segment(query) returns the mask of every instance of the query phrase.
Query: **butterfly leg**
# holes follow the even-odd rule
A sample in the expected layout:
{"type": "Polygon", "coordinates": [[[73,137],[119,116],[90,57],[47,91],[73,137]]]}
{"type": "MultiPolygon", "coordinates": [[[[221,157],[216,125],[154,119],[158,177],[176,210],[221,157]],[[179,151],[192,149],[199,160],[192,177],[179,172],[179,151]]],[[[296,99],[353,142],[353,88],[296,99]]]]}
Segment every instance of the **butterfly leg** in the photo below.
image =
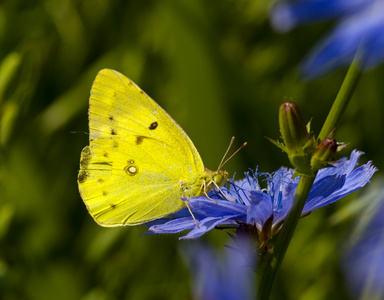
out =
{"type": "Polygon", "coordinates": [[[221,190],[220,185],[219,187],[215,181],[210,181],[214,184],[212,185],[215,185],[215,188],[217,188],[223,197],[228,200],[233,202],[237,202],[236,201],[229,197],[221,190]]]}
{"type": "Polygon", "coordinates": [[[207,186],[205,179],[202,185],[202,190],[205,192],[203,192],[206,197],[211,200],[216,204],[218,203],[215,200],[208,196],[207,192],[206,192],[209,185],[212,184],[214,185],[214,188],[213,188],[216,192],[216,188],[218,190],[222,197],[232,202],[236,202],[236,201],[227,196],[221,189],[219,185],[213,180],[210,181],[207,186]]]}
{"type": "Polygon", "coordinates": [[[209,182],[207,186],[207,184],[205,180],[204,180],[202,184],[201,189],[206,197],[212,201],[216,204],[218,203],[215,200],[208,196],[207,190],[208,186],[213,182],[211,181],[209,182]]]}
{"type": "Polygon", "coordinates": [[[199,228],[200,228],[194,215],[190,208],[190,207],[187,201],[185,201],[185,203],[194,221],[198,229],[199,228]]]}

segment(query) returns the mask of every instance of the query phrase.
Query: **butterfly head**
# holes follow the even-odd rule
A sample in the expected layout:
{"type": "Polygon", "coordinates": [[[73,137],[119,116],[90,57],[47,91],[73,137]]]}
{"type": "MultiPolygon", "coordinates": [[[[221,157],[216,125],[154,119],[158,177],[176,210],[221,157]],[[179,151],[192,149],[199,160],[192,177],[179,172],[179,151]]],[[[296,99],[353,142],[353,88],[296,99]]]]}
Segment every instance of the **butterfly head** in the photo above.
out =
{"type": "Polygon", "coordinates": [[[204,176],[201,178],[203,183],[202,187],[200,191],[200,195],[205,195],[210,191],[216,188],[220,189],[219,188],[224,185],[227,181],[228,176],[228,172],[226,171],[221,170],[213,171],[206,169],[205,168],[204,176]]]}
{"type": "Polygon", "coordinates": [[[212,172],[211,177],[211,181],[212,181],[214,186],[216,186],[220,187],[224,185],[227,181],[228,176],[228,172],[227,171],[219,170],[217,171],[210,171],[212,172]]]}

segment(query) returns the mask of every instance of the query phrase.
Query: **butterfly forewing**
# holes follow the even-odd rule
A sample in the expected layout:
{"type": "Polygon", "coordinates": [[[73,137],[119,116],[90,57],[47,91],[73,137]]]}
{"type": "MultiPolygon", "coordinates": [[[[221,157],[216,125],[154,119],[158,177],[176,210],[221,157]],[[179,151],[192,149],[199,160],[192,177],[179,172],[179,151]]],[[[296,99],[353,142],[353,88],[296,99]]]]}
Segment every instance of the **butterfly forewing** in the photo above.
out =
{"type": "Polygon", "coordinates": [[[142,223],[168,215],[180,209],[184,204],[180,197],[185,195],[183,189],[184,184],[193,185],[198,181],[199,176],[204,173],[204,167],[201,159],[191,140],[176,122],[155,102],[130,80],[123,75],[113,70],[105,69],[99,72],[92,86],[89,111],[90,145],[83,150],[80,165],[80,169],[78,181],[81,195],[90,213],[99,224],[105,226],[134,225],[142,223]]]}

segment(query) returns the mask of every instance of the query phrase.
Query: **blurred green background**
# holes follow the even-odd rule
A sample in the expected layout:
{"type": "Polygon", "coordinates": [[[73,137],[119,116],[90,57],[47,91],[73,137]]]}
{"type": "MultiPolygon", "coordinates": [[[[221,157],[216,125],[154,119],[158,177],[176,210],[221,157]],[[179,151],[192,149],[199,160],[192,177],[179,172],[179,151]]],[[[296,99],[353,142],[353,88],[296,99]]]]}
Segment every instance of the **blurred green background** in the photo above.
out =
{"type": "MultiPolygon", "coordinates": [[[[234,0],[216,1],[191,0],[135,1],[85,0],[3,0],[0,7],[0,299],[191,299],[190,276],[179,245],[187,246],[195,241],[179,241],[177,236],[139,236],[146,231],[146,226],[109,229],[99,227],[88,214],[78,192],[76,182],[81,149],[88,144],[88,101],[90,88],[99,69],[106,68],[116,69],[133,80],[172,115],[191,137],[208,168],[216,169],[232,135],[236,136],[237,147],[246,141],[250,144],[225,166],[240,179],[245,170],[258,166],[261,172],[271,172],[288,163],[286,156],[263,137],[279,138],[277,115],[279,105],[285,100],[292,100],[299,104],[306,119],[313,118],[312,129],[318,133],[346,73],[345,68],[315,81],[307,82],[298,77],[297,65],[320,37],[332,27],[331,22],[307,26],[285,35],[279,35],[271,29],[268,19],[269,1],[234,0]]],[[[339,261],[355,217],[351,204],[360,194],[356,193],[341,202],[321,210],[301,220],[285,261],[276,281],[273,299],[350,299],[344,283],[339,261]]],[[[380,170],[384,164],[383,122],[384,68],[380,67],[364,74],[335,137],[351,144],[344,152],[345,157],[356,147],[366,153],[362,161],[372,160],[380,170]]],[[[220,248],[230,242],[225,231],[212,231],[201,239],[220,248]]]]}

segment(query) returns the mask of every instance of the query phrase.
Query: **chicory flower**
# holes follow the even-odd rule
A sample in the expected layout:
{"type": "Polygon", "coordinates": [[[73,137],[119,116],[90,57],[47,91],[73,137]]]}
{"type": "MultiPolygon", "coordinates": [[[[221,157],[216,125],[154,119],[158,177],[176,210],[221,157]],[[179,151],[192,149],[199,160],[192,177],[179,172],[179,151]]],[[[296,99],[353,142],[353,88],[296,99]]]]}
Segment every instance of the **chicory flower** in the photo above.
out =
{"type": "MultiPolygon", "coordinates": [[[[254,172],[246,173],[246,177],[229,185],[229,189],[223,188],[218,192],[213,191],[208,195],[211,199],[204,197],[197,197],[186,199],[196,219],[198,227],[186,208],[181,210],[170,219],[161,219],[149,225],[149,233],[158,234],[176,233],[190,229],[192,230],[180,239],[191,239],[199,237],[218,226],[222,225],[238,227],[245,224],[254,228],[258,236],[260,244],[273,237],[280,229],[292,205],[294,196],[300,177],[293,177],[294,170],[283,167],[271,174],[254,172]],[[266,189],[261,187],[260,181],[265,181],[267,185],[266,189]],[[263,232],[263,241],[259,239],[263,232]],[[265,237],[267,231],[270,236],[265,237]]],[[[364,153],[354,150],[351,155],[350,159],[343,158],[326,168],[319,170],[303,210],[302,215],[308,214],[313,210],[330,204],[366,185],[376,169],[370,162],[356,168],[359,157],[364,153]]]]}
{"type": "Polygon", "coordinates": [[[238,239],[235,246],[228,247],[224,249],[224,253],[220,253],[214,248],[201,243],[183,248],[182,253],[189,266],[192,274],[192,292],[195,296],[194,299],[227,300],[237,299],[248,300],[255,299],[255,276],[253,270],[256,265],[256,259],[258,255],[253,250],[251,241],[242,239],[238,239]]]}
{"type": "Polygon", "coordinates": [[[289,31],[297,26],[316,21],[327,19],[337,18],[339,22],[334,29],[321,40],[304,60],[301,69],[302,75],[308,78],[320,76],[342,66],[350,65],[356,56],[363,69],[369,69],[381,63],[384,59],[384,0],[295,0],[291,1],[280,2],[273,6],[271,10],[271,22],[274,28],[281,32],[289,31]]]}
{"type": "Polygon", "coordinates": [[[348,243],[342,253],[342,269],[343,269],[347,287],[354,299],[384,299],[384,220],[383,216],[384,212],[384,191],[383,187],[384,181],[382,177],[381,180],[375,182],[359,200],[362,205],[359,211],[357,221],[351,234],[348,243]]]}

